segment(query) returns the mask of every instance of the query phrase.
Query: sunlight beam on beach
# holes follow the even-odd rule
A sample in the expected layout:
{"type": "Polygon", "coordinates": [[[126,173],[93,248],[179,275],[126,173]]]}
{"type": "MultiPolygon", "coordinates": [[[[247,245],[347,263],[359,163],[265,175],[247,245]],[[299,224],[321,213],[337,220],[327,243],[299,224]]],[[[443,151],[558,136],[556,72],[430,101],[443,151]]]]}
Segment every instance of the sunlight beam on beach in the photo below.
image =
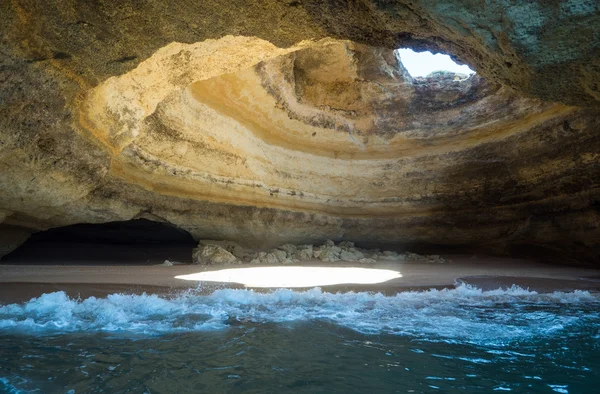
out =
{"type": "Polygon", "coordinates": [[[348,267],[311,267],[293,266],[291,267],[262,267],[240,268],[201,272],[192,274],[175,276],[176,279],[195,281],[203,281],[233,283],[243,284],[247,287],[286,287],[290,288],[299,287],[309,287],[346,284],[376,284],[402,277],[400,272],[391,270],[348,267]]]}

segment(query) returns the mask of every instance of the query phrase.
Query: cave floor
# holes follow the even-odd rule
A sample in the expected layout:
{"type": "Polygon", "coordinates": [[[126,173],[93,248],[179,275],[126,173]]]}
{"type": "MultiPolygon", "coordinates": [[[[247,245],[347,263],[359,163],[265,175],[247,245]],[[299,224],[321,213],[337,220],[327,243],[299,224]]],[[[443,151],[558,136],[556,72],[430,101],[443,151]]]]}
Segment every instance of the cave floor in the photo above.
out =
{"type": "MultiPolygon", "coordinates": [[[[367,265],[348,262],[325,263],[318,261],[306,261],[296,266],[360,267],[398,271],[402,276],[382,283],[374,284],[346,284],[321,286],[323,291],[375,291],[389,295],[400,291],[451,288],[462,282],[487,290],[516,285],[540,292],[583,290],[600,292],[600,269],[565,265],[550,264],[518,259],[466,256],[442,256],[449,261],[443,264],[415,262],[381,262],[367,265]]],[[[206,294],[221,288],[243,288],[243,285],[232,283],[204,282],[198,287],[198,282],[176,279],[175,276],[222,269],[253,267],[249,265],[203,266],[184,264],[172,266],[150,265],[11,265],[0,265],[0,303],[21,302],[48,292],[65,291],[69,296],[85,298],[92,296],[104,296],[111,293],[122,292],[139,294],[143,292],[171,295],[190,289],[206,294]]],[[[263,288],[256,291],[269,291],[263,288]]]]}

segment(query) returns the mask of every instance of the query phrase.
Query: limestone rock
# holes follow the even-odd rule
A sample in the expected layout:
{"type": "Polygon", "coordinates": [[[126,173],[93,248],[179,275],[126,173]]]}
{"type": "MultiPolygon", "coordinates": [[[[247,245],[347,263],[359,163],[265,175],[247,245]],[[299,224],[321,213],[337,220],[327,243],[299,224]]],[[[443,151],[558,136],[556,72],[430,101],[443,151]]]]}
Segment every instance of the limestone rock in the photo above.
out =
{"type": "Polygon", "coordinates": [[[348,241],[343,241],[336,245],[334,241],[328,240],[322,245],[315,247],[312,245],[300,245],[286,244],[278,247],[267,252],[262,251],[254,253],[250,262],[253,264],[291,264],[309,260],[316,258],[324,262],[335,262],[339,261],[358,262],[366,264],[374,264],[377,260],[384,261],[409,261],[435,263],[445,263],[446,261],[438,255],[425,256],[408,252],[404,253],[400,253],[393,251],[386,251],[362,249],[355,247],[355,243],[348,241]]]}
{"type": "Polygon", "coordinates": [[[414,253],[407,252],[401,255],[400,255],[403,260],[410,261],[426,262],[433,263],[444,263],[447,261],[438,255],[421,255],[414,253]]]}
{"type": "Polygon", "coordinates": [[[290,258],[289,258],[286,252],[278,249],[274,249],[269,252],[260,252],[249,262],[252,264],[267,264],[271,265],[282,264],[290,264],[294,261],[290,258]]]}
{"type": "Polygon", "coordinates": [[[186,264],[182,262],[169,260],[167,259],[161,264],[158,265],[162,266],[169,267],[177,265],[182,265],[186,264]]]}
{"type": "Polygon", "coordinates": [[[206,265],[221,264],[230,264],[237,263],[239,260],[232,254],[222,247],[218,245],[212,244],[201,244],[194,251],[192,257],[194,264],[206,265]]]}
{"type": "Polygon", "coordinates": [[[267,264],[267,253],[262,251],[260,252],[259,252],[251,259],[250,263],[254,265],[267,264]]]}
{"type": "MultiPolygon", "coordinates": [[[[175,0],[156,6],[156,2],[137,2],[135,7],[125,7],[118,1],[91,7],[80,1],[49,0],[42,2],[7,1],[0,4],[2,43],[0,57],[0,220],[3,228],[20,230],[16,235],[0,232],[0,254],[9,252],[33,232],[78,223],[102,223],[149,216],[186,230],[196,239],[213,238],[233,240],[245,248],[267,250],[286,243],[321,244],[324,240],[345,238],[368,243],[460,247],[478,252],[510,253],[527,247],[600,265],[600,225],[598,221],[600,128],[600,12],[593,2],[487,2],[484,11],[480,2],[459,0],[347,2],[248,0],[242,8],[236,2],[175,0]],[[446,52],[476,69],[477,75],[467,78],[440,72],[424,78],[411,78],[393,49],[403,47],[446,52]]],[[[244,261],[258,258],[253,253],[221,247],[244,261]]],[[[327,246],[310,257],[337,259],[336,253],[327,246]]]]}
{"type": "Polygon", "coordinates": [[[360,263],[367,264],[375,264],[376,262],[376,260],[371,258],[363,258],[359,260],[360,263]]]}
{"type": "Polygon", "coordinates": [[[429,255],[429,260],[434,263],[446,263],[447,261],[445,259],[438,255],[429,255]]]}
{"type": "MultiPolygon", "coordinates": [[[[328,262],[334,262],[340,260],[340,254],[342,249],[334,244],[333,241],[327,241],[324,245],[319,248],[318,252],[318,257],[321,261],[328,262]]],[[[315,258],[317,256],[315,250],[315,258]]]]}
{"type": "Polygon", "coordinates": [[[313,250],[313,254],[314,258],[319,259],[321,255],[322,250],[320,248],[316,248],[313,250]]]}
{"type": "Polygon", "coordinates": [[[279,249],[286,252],[288,256],[292,256],[297,253],[298,247],[292,244],[285,244],[278,247],[278,249],[279,249]]]}
{"type": "Polygon", "coordinates": [[[273,250],[272,253],[275,257],[278,263],[282,263],[287,261],[287,253],[283,250],[275,249],[277,250],[273,250]]]}
{"type": "Polygon", "coordinates": [[[254,252],[252,249],[244,247],[235,242],[226,240],[200,240],[198,245],[217,245],[233,255],[240,260],[250,260],[251,256],[254,252]]]}
{"type": "Polygon", "coordinates": [[[393,261],[404,260],[405,256],[393,251],[384,251],[383,254],[379,255],[377,259],[384,260],[389,260],[393,261]]]}
{"type": "Polygon", "coordinates": [[[342,251],[340,253],[340,259],[346,261],[358,261],[362,259],[364,259],[365,255],[360,251],[353,247],[347,249],[342,247],[342,251]]]}
{"type": "Polygon", "coordinates": [[[307,261],[311,260],[315,257],[313,253],[313,245],[299,245],[297,246],[297,250],[295,253],[293,257],[298,260],[303,261],[307,261]]]}
{"type": "Polygon", "coordinates": [[[267,264],[271,264],[271,265],[280,263],[279,262],[278,256],[273,253],[268,253],[265,257],[264,262],[267,264]]]}

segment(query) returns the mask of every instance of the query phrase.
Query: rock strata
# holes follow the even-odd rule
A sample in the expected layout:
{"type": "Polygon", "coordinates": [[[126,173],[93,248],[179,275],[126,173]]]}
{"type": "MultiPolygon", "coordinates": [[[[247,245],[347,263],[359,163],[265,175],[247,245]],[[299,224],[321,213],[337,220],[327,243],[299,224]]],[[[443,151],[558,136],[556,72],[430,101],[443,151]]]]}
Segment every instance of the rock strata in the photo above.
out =
{"type": "MultiPolygon", "coordinates": [[[[321,245],[327,238],[377,246],[391,244],[417,251],[438,248],[482,253],[557,256],[559,260],[600,264],[600,12],[596,1],[472,2],[460,0],[422,1],[303,1],[249,0],[244,2],[175,0],[167,2],[52,0],[37,2],[17,0],[0,3],[0,256],[8,253],[37,231],[80,223],[103,223],[145,218],[170,224],[190,233],[194,239],[224,239],[268,251],[282,244],[321,245]],[[437,72],[425,78],[411,78],[394,49],[401,47],[445,52],[478,71],[472,78],[437,72]]],[[[283,250],[288,255],[328,259],[372,259],[364,251],[336,246],[283,250]]],[[[199,261],[226,260],[244,254],[221,247],[197,252],[199,261]]],[[[282,253],[268,252],[263,257],[271,262],[284,261],[282,253]]]]}

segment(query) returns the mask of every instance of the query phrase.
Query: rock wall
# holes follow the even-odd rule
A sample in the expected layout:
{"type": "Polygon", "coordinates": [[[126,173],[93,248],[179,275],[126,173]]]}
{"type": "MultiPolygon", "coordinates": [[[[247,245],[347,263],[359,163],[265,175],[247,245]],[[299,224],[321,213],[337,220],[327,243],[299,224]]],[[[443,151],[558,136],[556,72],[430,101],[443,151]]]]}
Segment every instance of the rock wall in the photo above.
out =
{"type": "Polygon", "coordinates": [[[421,1],[227,1],[117,2],[49,1],[42,3],[18,0],[0,2],[0,32],[0,240],[5,254],[34,231],[77,223],[96,223],[143,218],[167,222],[190,232],[197,239],[227,239],[260,249],[288,243],[321,243],[328,239],[353,241],[367,245],[391,244],[511,253],[526,247],[598,264],[600,236],[600,133],[600,12],[597,2],[528,2],[526,6],[509,2],[421,1]],[[392,50],[400,46],[447,51],[479,72],[466,80],[445,73],[412,79],[392,50]]]}

